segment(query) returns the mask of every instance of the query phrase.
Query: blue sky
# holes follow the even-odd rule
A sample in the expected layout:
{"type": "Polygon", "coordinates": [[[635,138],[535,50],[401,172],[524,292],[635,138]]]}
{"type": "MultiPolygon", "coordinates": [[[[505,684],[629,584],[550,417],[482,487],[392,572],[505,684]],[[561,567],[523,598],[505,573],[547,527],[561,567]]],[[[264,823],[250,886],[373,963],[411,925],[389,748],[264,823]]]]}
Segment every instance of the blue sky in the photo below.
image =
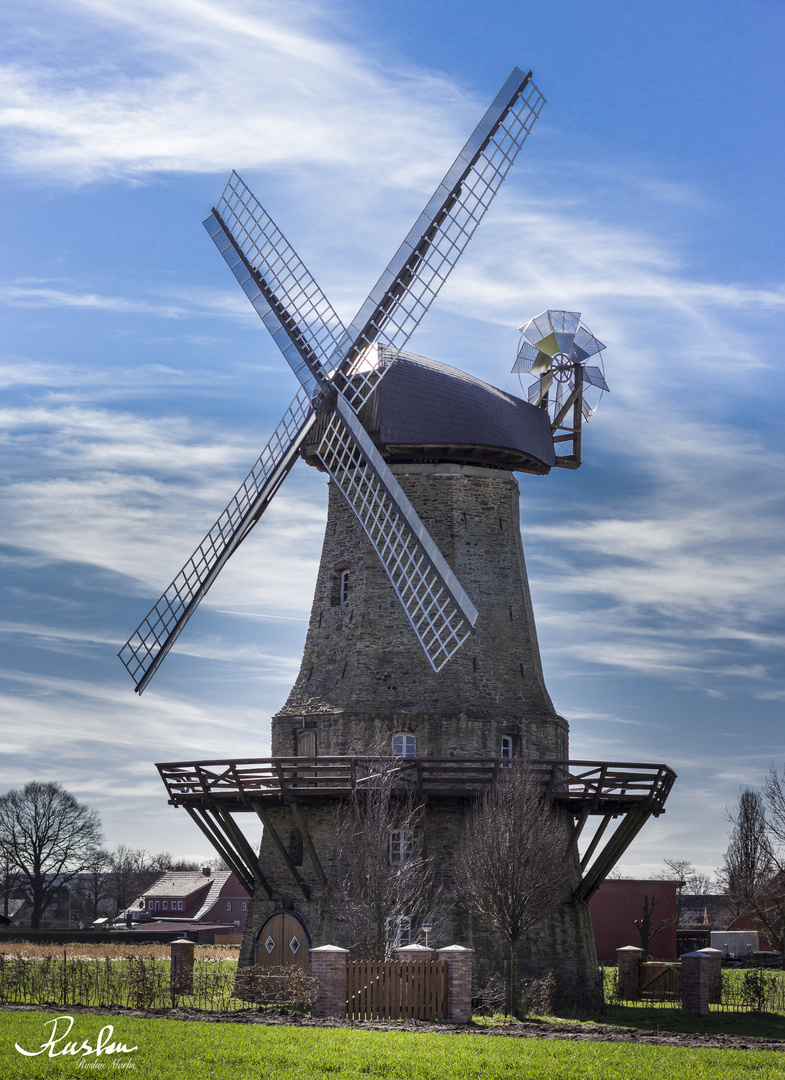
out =
{"type": "Polygon", "coordinates": [[[295,391],[294,381],[200,225],[235,167],[282,227],[345,321],[350,319],[481,114],[515,64],[531,70],[549,103],[479,233],[409,346],[513,392],[517,326],[547,307],[577,310],[605,344],[609,393],[585,433],[582,470],[521,479],[523,532],[547,681],[557,708],[570,720],[572,757],[668,762],[680,775],[665,816],[642,832],[621,867],[628,874],[650,874],[666,858],[688,858],[708,872],[720,863],[726,842],[725,808],[783,758],[785,595],[783,588],[783,279],[782,18],[772,3],[417,3],[236,3],[231,0],[87,0],[53,4],[31,0],[0,15],[2,237],[0,695],[4,736],[0,789],[55,778],[101,812],[108,841],[193,856],[208,853],[188,818],[166,806],[153,761],[267,754],[270,717],[283,702],[299,665],[325,514],[325,480],[299,465],[251,541],[243,545],[143,697],[139,698],[114,654],[220,512],[295,391]]]}

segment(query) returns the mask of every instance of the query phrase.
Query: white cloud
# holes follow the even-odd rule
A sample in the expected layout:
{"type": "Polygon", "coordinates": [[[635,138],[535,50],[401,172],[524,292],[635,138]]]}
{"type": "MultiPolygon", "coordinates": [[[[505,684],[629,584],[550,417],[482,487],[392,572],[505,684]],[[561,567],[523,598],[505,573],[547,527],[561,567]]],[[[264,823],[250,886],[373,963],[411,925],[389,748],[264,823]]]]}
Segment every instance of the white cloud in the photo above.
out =
{"type": "Polygon", "coordinates": [[[7,62],[0,71],[0,91],[5,102],[0,114],[8,145],[7,159],[17,170],[80,182],[108,176],[135,177],[158,171],[223,171],[229,159],[237,168],[372,162],[387,184],[413,183],[412,169],[402,167],[402,159],[430,158],[446,140],[441,109],[422,109],[417,99],[453,106],[459,101],[455,88],[431,74],[384,70],[345,41],[345,28],[325,25],[314,9],[295,1],[283,9],[260,3],[252,10],[231,0],[173,0],[163,5],[146,0],[119,3],[88,0],[70,10],[67,24],[46,4],[38,5],[41,20],[27,62],[7,62]]]}

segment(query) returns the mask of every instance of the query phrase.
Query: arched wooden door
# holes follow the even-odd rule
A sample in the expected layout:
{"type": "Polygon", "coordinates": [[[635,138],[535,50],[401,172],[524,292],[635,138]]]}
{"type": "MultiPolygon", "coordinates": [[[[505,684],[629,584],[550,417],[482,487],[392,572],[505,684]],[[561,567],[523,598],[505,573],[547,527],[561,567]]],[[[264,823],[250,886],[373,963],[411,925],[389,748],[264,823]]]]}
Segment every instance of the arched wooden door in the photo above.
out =
{"type": "Polygon", "coordinates": [[[307,971],[309,967],[309,946],[308,935],[304,925],[299,918],[290,912],[277,912],[265,921],[261,929],[256,944],[256,964],[262,968],[279,968],[283,966],[298,966],[307,971]]]}

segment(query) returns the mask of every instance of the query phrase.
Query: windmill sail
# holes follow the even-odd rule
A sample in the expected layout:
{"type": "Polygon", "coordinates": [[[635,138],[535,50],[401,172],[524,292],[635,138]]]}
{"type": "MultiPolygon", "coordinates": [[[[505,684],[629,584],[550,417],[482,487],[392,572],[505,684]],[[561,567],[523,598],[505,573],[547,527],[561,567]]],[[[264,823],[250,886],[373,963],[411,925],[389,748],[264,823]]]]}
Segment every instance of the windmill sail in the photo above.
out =
{"type": "Polygon", "coordinates": [[[120,651],[119,656],[135,683],[137,692],[142,692],[228,559],[257,522],[297,459],[297,454],[316,418],[305,390],[301,389],[295,397],[262,453],[231,501],[181,570],[120,651]]]}
{"type": "Polygon", "coordinates": [[[356,514],[388,575],[418,638],[434,670],[439,671],[472,632],[477,618],[477,610],[444,558],[394,476],[353,412],[339,399],[321,442],[318,455],[356,514]]]}
{"type": "Polygon", "coordinates": [[[436,296],[460,257],[494,197],[546,101],[528,75],[516,67],[469,139],[359,311],[337,349],[338,354],[349,358],[377,340],[395,349],[403,348],[436,296]]]}
{"type": "Polygon", "coordinates": [[[433,667],[438,671],[472,631],[478,613],[357,418],[357,412],[376,387],[388,364],[383,358],[404,345],[445,282],[483,216],[545,103],[528,75],[516,68],[475,130],[347,330],[290,244],[237,174],[233,173],[205,227],[301,384],[301,390],[243,485],[198,548],[119,654],[141,693],[226,561],[261,516],[291,467],[317,416],[315,409],[333,409],[316,453],[342,491],[370,539],[433,667]]]}

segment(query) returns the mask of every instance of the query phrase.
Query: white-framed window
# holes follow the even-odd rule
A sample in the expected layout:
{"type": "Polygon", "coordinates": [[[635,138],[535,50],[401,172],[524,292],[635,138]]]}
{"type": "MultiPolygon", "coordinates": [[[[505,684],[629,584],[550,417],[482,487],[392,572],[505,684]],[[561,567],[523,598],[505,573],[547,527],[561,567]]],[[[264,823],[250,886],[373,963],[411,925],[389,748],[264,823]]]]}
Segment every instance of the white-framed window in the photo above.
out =
{"type": "Polygon", "coordinates": [[[183,901],[179,901],[178,900],[177,905],[178,910],[182,911],[183,909],[183,901]]]}
{"type": "Polygon", "coordinates": [[[159,909],[159,903],[160,903],[157,899],[154,903],[154,907],[155,911],[158,911],[159,909]]]}
{"type": "Polygon", "coordinates": [[[349,570],[344,570],[340,572],[339,589],[339,602],[342,606],[348,604],[349,594],[349,589],[350,585],[349,580],[349,570]]]}
{"type": "Polygon", "coordinates": [[[502,760],[511,760],[513,757],[513,737],[509,735],[503,735],[501,739],[501,756],[502,760]]]}
{"type": "Polygon", "coordinates": [[[226,909],[227,911],[231,911],[232,909],[232,905],[231,901],[227,901],[226,905],[226,909]]]}
{"type": "Polygon", "coordinates": [[[243,902],[242,904],[242,908],[243,912],[246,912],[247,910],[247,902],[243,902]]]}
{"type": "Polygon", "coordinates": [[[393,756],[404,757],[416,757],[416,739],[414,735],[410,733],[395,733],[392,737],[392,752],[393,756]]]}
{"type": "Polygon", "coordinates": [[[390,831],[390,849],[389,860],[391,865],[398,866],[403,865],[411,860],[414,854],[414,834],[412,830],[404,829],[398,829],[390,831]]]}
{"type": "Polygon", "coordinates": [[[386,937],[388,941],[394,942],[394,947],[397,948],[411,944],[411,918],[407,916],[400,916],[386,919],[386,937]]]}
{"type": "Polygon", "coordinates": [[[162,910],[167,910],[168,904],[169,903],[165,900],[163,901],[162,902],[162,910]]]}

